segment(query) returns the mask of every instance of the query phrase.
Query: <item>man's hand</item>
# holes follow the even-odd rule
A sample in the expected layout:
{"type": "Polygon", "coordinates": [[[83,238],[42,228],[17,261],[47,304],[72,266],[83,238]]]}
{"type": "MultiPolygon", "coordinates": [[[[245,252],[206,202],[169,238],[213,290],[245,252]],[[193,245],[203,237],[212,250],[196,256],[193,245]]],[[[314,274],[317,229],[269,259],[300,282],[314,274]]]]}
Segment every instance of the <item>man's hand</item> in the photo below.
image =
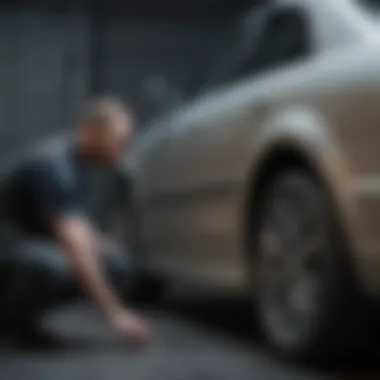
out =
{"type": "Polygon", "coordinates": [[[150,343],[152,336],[151,332],[148,326],[145,321],[141,319],[136,315],[131,312],[124,309],[122,309],[114,313],[109,316],[109,320],[111,327],[113,327],[117,334],[118,334],[124,339],[129,339],[132,343],[144,346],[148,345],[150,343]]]}
{"type": "Polygon", "coordinates": [[[54,225],[57,237],[68,254],[68,260],[83,287],[88,293],[91,298],[97,303],[100,309],[104,314],[112,328],[121,336],[128,339],[133,343],[140,345],[145,345],[149,343],[151,336],[150,330],[144,321],[122,307],[122,302],[108,281],[94,253],[93,234],[91,227],[84,222],[83,220],[71,217],[66,219],[62,218],[56,221],[54,225]]]}

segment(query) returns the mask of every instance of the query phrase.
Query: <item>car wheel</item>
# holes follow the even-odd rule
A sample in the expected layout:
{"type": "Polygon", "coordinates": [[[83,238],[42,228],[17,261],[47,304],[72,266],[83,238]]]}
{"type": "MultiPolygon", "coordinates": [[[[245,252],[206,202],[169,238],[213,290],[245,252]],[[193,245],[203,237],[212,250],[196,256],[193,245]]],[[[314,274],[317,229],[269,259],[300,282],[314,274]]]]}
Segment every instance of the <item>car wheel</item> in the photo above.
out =
{"type": "Polygon", "coordinates": [[[265,187],[256,231],[254,236],[258,255],[258,317],[266,340],[275,351],[285,357],[295,359],[317,358],[337,348],[347,335],[353,323],[357,322],[357,313],[352,312],[358,307],[359,297],[356,296],[349,260],[329,199],[319,182],[307,173],[300,171],[288,171],[279,175],[265,187]]]}

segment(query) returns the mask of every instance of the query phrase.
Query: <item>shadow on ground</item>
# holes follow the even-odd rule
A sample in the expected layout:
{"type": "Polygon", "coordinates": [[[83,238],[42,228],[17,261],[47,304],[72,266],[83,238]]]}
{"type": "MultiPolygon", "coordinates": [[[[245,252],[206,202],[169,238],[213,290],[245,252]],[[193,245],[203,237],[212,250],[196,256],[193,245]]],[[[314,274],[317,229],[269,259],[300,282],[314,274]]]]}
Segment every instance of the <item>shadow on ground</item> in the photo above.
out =
{"type": "MultiPolygon", "coordinates": [[[[143,378],[155,378],[154,374],[158,372],[173,373],[173,367],[178,366],[177,372],[183,374],[172,379],[188,379],[185,371],[196,373],[198,367],[221,380],[221,373],[227,378],[231,378],[231,374],[236,373],[234,380],[247,378],[253,376],[269,380],[286,379],[330,379],[351,380],[380,379],[380,352],[375,346],[362,347],[352,354],[343,353],[340,361],[336,359],[316,365],[300,366],[274,360],[271,354],[267,353],[253,316],[252,309],[249,300],[184,290],[167,295],[160,303],[147,303],[138,306],[142,314],[148,318],[158,333],[156,348],[152,349],[149,354],[143,354],[137,372],[142,373],[150,366],[152,374],[143,378]]],[[[117,342],[99,316],[89,309],[78,312],[65,314],[53,319],[53,326],[63,326],[59,330],[66,343],[60,350],[24,352],[8,350],[8,357],[13,356],[19,360],[32,360],[34,368],[35,360],[52,364],[55,360],[62,365],[62,358],[68,356],[76,359],[91,356],[91,363],[104,363],[102,368],[113,368],[114,364],[108,363],[117,361],[117,366],[131,368],[136,365],[135,359],[136,353],[132,347],[117,342]]],[[[104,379],[100,376],[93,379],[104,379]]],[[[92,369],[86,368],[87,373],[92,369]]],[[[133,380],[141,377],[135,376],[133,380]]]]}
{"type": "MultiPolygon", "coordinates": [[[[189,292],[184,294],[180,293],[166,299],[156,306],[182,318],[190,320],[220,334],[238,339],[242,343],[260,350],[270,355],[265,344],[265,341],[259,330],[257,321],[254,316],[254,304],[249,300],[244,298],[228,297],[212,294],[195,295],[189,292]]],[[[352,351],[345,350],[333,357],[311,363],[293,363],[291,364],[324,375],[333,374],[340,379],[352,379],[365,380],[369,375],[369,379],[380,379],[380,348],[379,329],[376,325],[377,318],[373,318],[374,327],[372,336],[363,337],[363,341],[352,351]]],[[[347,342],[347,346],[352,342],[347,342]]]]}

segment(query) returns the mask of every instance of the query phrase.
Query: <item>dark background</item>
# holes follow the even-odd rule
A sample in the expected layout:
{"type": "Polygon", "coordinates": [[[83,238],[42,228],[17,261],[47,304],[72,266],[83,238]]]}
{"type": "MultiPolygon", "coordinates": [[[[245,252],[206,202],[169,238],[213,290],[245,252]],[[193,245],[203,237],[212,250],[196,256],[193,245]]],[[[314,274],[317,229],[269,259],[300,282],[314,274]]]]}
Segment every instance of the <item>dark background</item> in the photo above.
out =
{"type": "Polygon", "coordinates": [[[20,147],[72,126],[78,108],[90,94],[116,94],[132,104],[137,112],[140,126],[146,125],[147,121],[195,95],[202,84],[227,58],[239,38],[239,29],[245,14],[259,1],[235,0],[158,0],[154,1],[90,0],[29,0],[31,1],[0,2],[0,155],[7,155],[20,147]]]}

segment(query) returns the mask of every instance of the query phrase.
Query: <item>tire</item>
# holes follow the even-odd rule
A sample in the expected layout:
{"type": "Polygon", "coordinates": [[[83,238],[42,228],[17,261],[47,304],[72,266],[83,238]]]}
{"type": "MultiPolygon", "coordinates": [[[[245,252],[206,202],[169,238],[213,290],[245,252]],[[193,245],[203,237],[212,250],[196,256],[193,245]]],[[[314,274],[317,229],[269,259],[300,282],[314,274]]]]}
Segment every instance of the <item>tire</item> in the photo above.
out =
{"type": "Polygon", "coordinates": [[[259,215],[253,235],[257,256],[258,273],[257,296],[257,315],[264,337],[272,349],[283,358],[299,360],[323,358],[334,353],[338,355],[343,352],[343,343],[350,342],[349,335],[352,331],[364,326],[360,318],[363,309],[354,282],[348,253],[344,246],[344,240],[334,214],[332,205],[323,187],[312,175],[300,170],[293,170],[279,173],[263,190],[259,215]]]}

